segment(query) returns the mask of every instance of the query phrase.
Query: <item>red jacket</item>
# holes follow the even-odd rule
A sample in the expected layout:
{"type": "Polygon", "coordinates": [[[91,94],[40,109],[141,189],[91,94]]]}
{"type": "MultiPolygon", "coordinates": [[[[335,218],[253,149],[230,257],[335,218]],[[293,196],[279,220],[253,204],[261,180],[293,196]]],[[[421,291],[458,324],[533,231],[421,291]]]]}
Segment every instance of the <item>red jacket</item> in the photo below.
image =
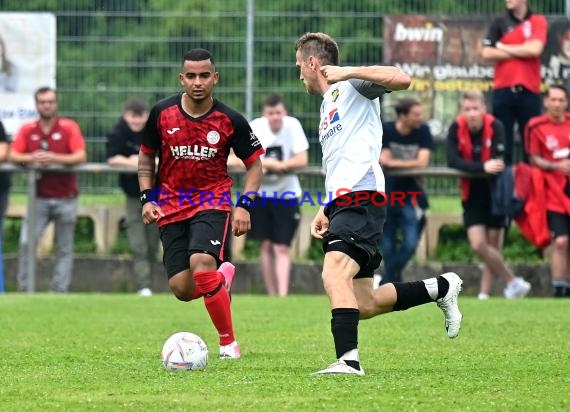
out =
{"type": "MultiPolygon", "coordinates": [[[[458,127],[457,134],[459,155],[467,160],[472,160],[473,156],[472,143],[470,134],[466,119],[462,116],[458,116],[456,120],[458,127]]],[[[483,163],[491,158],[491,150],[493,135],[493,131],[492,124],[495,118],[489,114],[484,115],[483,124],[481,162],[483,163]]],[[[460,178],[461,197],[464,202],[468,200],[470,189],[471,178],[460,178]]]]}
{"type": "Polygon", "coordinates": [[[545,183],[544,174],[540,168],[534,167],[524,163],[519,163],[515,168],[515,195],[525,202],[522,212],[514,218],[524,237],[538,248],[543,249],[549,245],[551,241],[550,233],[547,220],[545,197],[545,183]]]}

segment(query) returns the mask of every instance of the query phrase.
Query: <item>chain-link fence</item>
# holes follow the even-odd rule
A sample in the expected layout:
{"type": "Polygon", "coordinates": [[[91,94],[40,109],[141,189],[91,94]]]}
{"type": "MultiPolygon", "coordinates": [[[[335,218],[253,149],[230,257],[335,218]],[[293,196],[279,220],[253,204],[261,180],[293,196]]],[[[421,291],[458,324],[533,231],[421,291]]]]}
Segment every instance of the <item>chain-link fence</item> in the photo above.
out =
{"type": "MultiPolygon", "coordinates": [[[[136,95],[151,103],[179,90],[178,73],[183,52],[194,47],[205,47],[213,52],[222,79],[216,90],[216,96],[251,118],[259,115],[259,102],[269,92],[283,94],[292,114],[300,119],[311,142],[310,157],[312,165],[320,163],[320,149],[317,139],[317,128],[320,97],[308,97],[299,79],[294,60],[294,41],[305,31],[323,31],[332,35],[341,46],[341,62],[346,65],[381,64],[383,52],[383,15],[393,13],[467,15],[492,15],[504,11],[504,0],[337,0],[333,2],[323,2],[300,0],[194,0],[186,2],[163,0],[0,0],[0,11],[52,12],[57,17],[57,87],[60,92],[60,113],[78,120],[88,141],[88,161],[104,161],[104,142],[106,134],[117,120],[125,100],[136,95]]],[[[112,175],[81,175],[81,185],[84,192],[116,192],[116,177],[112,175]]],[[[550,15],[565,15],[566,0],[529,1],[536,11],[550,15]]],[[[456,183],[437,179],[428,182],[431,193],[456,193],[456,183]]],[[[307,177],[302,180],[306,189],[322,189],[321,177],[307,177]]],[[[434,154],[434,165],[442,165],[444,161],[443,148],[437,147],[434,154]]],[[[14,191],[24,190],[25,182],[16,177],[14,191]]],[[[30,55],[29,64],[34,66],[34,57],[30,55]]]]}

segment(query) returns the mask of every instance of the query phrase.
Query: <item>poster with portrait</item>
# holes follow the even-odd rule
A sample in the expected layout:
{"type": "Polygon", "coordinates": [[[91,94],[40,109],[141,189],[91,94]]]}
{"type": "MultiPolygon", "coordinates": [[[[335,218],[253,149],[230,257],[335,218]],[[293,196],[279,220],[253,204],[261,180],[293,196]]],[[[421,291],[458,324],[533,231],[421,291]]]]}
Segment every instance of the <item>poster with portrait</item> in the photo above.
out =
{"type": "Polygon", "coordinates": [[[8,134],[13,135],[22,123],[36,117],[33,94],[36,89],[43,86],[55,87],[56,79],[56,20],[55,15],[48,13],[31,13],[3,12],[0,17],[0,118],[8,134]]]}
{"type": "MultiPolygon", "coordinates": [[[[435,137],[443,138],[457,114],[459,96],[462,91],[470,89],[478,89],[485,93],[488,104],[490,100],[494,70],[493,65],[484,62],[481,56],[482,40],[486,35],[492,20],[483,16],[473,16],[468,18],[421,15],[386,15],[384,19],[384,63],[400,67],[413,77],[413,81],[408,93],[419,99],[424,107],[427,121],[435,137]]],[[[548,84],[558,83],[570,88],[570,20],[565,17],[550,17],[547,36],[547,42],[541,57],[541,71],[544,91],[548,84]]],[[[387,117],[394,116],[390,109],[394,99],[402,97],[401,93],[386,96],[384,107],[387,117]]]]}
{"type": "MultiPolygon", "coordinates": [[[[491,22],[483,18],[467,18],[421,15],[386,15],[384,19],[384,64],[399,66],[414,79],[408,93],[419,99],[424,107],[426,119],[435,138],[444,137],[450,125],[457,115],[459,96],[463,90],[478,89],[486,93],[492,89],[493,66],[484,62],[481,56],[482,41],[491,22]]],[[[384,108],[388,116],[392,115],[392,100],[403,97],[400,92],[388,95],[384,101],[384,108]]]]}
{"type": "Polygon", "coordinates": [[[570,86],[570,20],[565,17],[556,18],[550,19],[546,44],[541,58],[542,64],[542,72],[545,83],[557,83],[565,85],[566,87],[570,86]]]}

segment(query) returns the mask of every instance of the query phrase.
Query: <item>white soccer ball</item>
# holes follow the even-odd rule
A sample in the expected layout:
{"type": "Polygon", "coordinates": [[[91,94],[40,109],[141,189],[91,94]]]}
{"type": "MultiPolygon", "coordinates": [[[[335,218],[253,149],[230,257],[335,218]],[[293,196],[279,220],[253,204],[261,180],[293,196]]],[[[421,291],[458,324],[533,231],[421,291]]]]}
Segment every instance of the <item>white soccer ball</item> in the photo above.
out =
{"type": "Polygon", "coordinates": [[[200,337],[193,333],[187,332],[178,332],[169,337],[164,344],[162,351],[162,362],[165,369],[169,371],[196,371],[205,369],[208,362],[208,349],[206,344],[200,337]]]}

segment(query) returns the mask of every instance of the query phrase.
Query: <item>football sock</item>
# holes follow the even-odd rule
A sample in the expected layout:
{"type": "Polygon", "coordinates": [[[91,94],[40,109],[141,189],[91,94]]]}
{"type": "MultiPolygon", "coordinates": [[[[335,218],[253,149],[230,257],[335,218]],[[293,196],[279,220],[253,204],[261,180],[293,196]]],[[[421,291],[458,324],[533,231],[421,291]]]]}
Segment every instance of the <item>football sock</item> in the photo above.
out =
{"type": "Polygon", "coordinates": [[[438,290],[437,297],[433,300],[437,300],[443,297],[448,293],[449,289],[449,282],[444,277],[440,276],[437,277],[438,290]]]}
{"type": "Polygon", "coordinates": [[[553,295],[555,297],[563,297],[565,293],[565,286],[566,281],[563,279],[553,279],[552,281],[553,295]]]}
{"type": "Polygon", "coordinates": [[[333,335],[337,360],[346,355],[345,361],[350,366],[360,371],[357,348],[358,344],[358,334],[359,310],[354,308],[336,308],[331,311],[332,315],[331,324],[331,331],[333,335]]]}
{"type": "Polygon", "coordinates": [[[435,301],[428,292],[426,285],[423,281],[416,281],[414,282],[399,282],[393,283],[396,290],[397,298],[396,302],[393,308],[393,311],[402,311],[412,307],[418,306],[427,303],[435,301]]]}
{"type": "Polygon", "coordinates": [[[431,278],[420,281],[410,282],[397,282],[393,284],[396,289],[397,297],[397,301],[393,308],[394,311],[401,311],[416,306],[435,301],[445,296],[449,289],[449,282],[441,276],[436,277],[438,278],[431,278]]]}
{"type": "Polygon", "coordinates": [[[564,297],[570,297],[570,280],[566,279],[565,281],[564,279],[564,286],[565,288],[564,293],[564,297]]]}
{"type": "Polygon", "coordinates": [[[199,290],[203,293],[205,306],[214,325],[218,332],[220,340],[220,345],[227,345],[231,343],[235,340],[233,329],[232,319],[229,296],[227,290],[223,287],[225,280],[220,272],[213,271],[201,272],[194,273],[194,279],[199,290]]]}

